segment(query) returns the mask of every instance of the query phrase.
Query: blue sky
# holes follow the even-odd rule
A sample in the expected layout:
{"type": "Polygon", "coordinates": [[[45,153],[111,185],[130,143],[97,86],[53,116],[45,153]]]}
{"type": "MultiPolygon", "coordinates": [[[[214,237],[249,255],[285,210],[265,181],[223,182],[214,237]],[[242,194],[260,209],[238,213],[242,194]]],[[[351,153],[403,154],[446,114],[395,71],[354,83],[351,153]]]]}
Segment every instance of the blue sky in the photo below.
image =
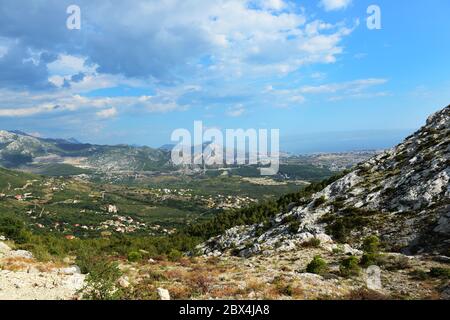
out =
{"type": "Polygon", "coordinates": [[[170,142],[170,133],[177,128],[192,129],[194,120],[202,120],[207,127],[228,128],[280,128],[282,149],[293,152],[342,151],[391,147],[423,124],[427,116],[450,103],[450,31],[446,17],[450,9],[450,2],[446,0],[412,1],[319,0],[299,1],[275,0],[175,0],[155,1],[133,0],[121,3],[116,1],[0,0],[0,129],[19,130],[46,137],[73,137],[86,142],[108,144],[122,143],[157,146],[170,142]],[[369,30],[366,25],[367,7],[374,4],[381,8],[381,30],[369,30]],[[81,30],[68,30],[66,7],[77,4],[81,10],[81,30]]]}

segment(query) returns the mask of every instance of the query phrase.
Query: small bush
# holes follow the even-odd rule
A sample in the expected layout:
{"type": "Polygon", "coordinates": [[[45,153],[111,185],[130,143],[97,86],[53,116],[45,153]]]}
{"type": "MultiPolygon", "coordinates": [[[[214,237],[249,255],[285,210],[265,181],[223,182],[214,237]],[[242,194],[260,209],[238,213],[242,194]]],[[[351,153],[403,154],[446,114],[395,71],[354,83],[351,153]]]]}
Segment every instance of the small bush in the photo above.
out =
{"type": "Polygon", "coordinates": [[[329,231],[336,241],[340,242],[345,242],[347,238],[347,232],[348,234],[347,228],[344,223],[343,219],[339,219],[327,227],[327,231],[329,231]]]}
{"type": "Polygon", "coordinates": [[[209,292],[211,288],[212,284],[212,280],[211,277],[200,274],[196,275],[195,275],[189,279],[190,287],[197,293],[203,295],[209,292]]]}
{"type": "Polygon", "coordinates": [[[346,277],[355,276],[359,275],[361,270],[359,266],[359,259],[353,255],[342,260],[340,264],[340,272],[342,276],[346,277]]]}
{"type": "Polygon", "coordinates": [[[302,242],[302,247],[309,248],[316,248],[320,247],[321,242],[320,239],[314,237],[309,240],[303,243],[302,242]]]}
{"type": "Polygon", "coordinates": [[[434,278],[450,279],[450,268],[445,268],[435,267],[430,269],[429,275],[434,278]]]}
{"type": "Polygon", "coordinates": [[[306,270],[309,274],[310,273],[321,275],[325,274],[328,270],[328,266],[326,262],[319,256],[315,256],[311,262],[307,265],[306,270]]]}
{"type": "Polygon", "coordinates": [[[135,251],[131,251],[128,255],[128,261],[131,262],[137,262],[142,260],[142,254],[139,252],[135,251]]]}
{"type": "Polygon", "coordinates": [[[105,260],[100,260],[95,263],[87,277],[85,286],[81,289],[82,298],[88,300],[116,300],[120,298],[121,292],[116,285],[118,280],[122,275],[116,263],[112,263],[105,260]]]}
{"type": "Polygon", "coordinates": [[[382,256],[379,253],[380,241],[378,237],[376,236],[370,236],[366,238],[365,238],[362,245],[362,250],[363,248],[364,253],[360,261],[360,265],[366,268],[372,265],[376,265],[380,264],[382,256]]]}
{"type": "Polygon", "coordinates": [[[420,280],[425,280],[429,279],[430,276],[429,275],[426,271],[416,269],[418,270],[413,270],[409,275],[413,278],[411,279],[420,280]]]}
{"type": "Polygon", "coordinates": [[[294,292],[294,290],[292,286],[285,278],[281,276],[276,276],[272,282],[273,286],[274,285],[277,292],[282,295],[288,296],[292,296],[294,292]]]}
{"type": "Polygon", "coordinates": [[[163,281],[167,280],[167,278],[163,273],[156,271],[150,270],[148,274],[147,275],[146,279],[147,281],[152,283],[155,282],[163,281]]]}
{"type": "Polygon", "coordinates": [[[47,262],[53,259],[52,255],[49,252],[46,246],[41,244],[35,244],[33,245],[29,245],[21,246],[21,249],[24,249],[32,252],[34,258],[39,261],[43,262],[47,262]]]}
{"type": "Polygon", "coordinates": [[[182,253],[179,251],[175,249],[172,249],[168,254],[168,259],[173,262],[178,261],[182,258],[182,253]]]}
{"type": "Polygon", "coordinates": [[[300,222],[298,221],[294,221],[289,224],[289,232],[292,233],[298,233],[298,231],[300,227],[300,222]]]}
{"type": "Polygon", "coordinates": [[[83,274],[87,274],[94,270],[97,262],[102,259],[102,256],[100,255],[91,248],[89,247],[81,247],[77,255],[75,263],[80,269],[83,274]]]}
{"type": "Polygon", "coordinates": [[[370,237],[365,238],[363,242],[362,248],[364,252],[369,253],[377,253],[379,252],[380,242],[379,238],[376,236],[368,236],[370,237]]]}
{"type": "Polygon", "coordinates": [[[378,265],[379,261],[379,254],[377,253],[364,253],[362,257],[361,256],[360,265],[365,268],[366,268],[372,265],[378,265]]]}
{"type": "Polygon", "coordinates": [[[321,197],[316,199],[313,204],[313,207],[316,208],[322,205],[327,201],[325,197],[326,196],[321,196],[321,197]]]}

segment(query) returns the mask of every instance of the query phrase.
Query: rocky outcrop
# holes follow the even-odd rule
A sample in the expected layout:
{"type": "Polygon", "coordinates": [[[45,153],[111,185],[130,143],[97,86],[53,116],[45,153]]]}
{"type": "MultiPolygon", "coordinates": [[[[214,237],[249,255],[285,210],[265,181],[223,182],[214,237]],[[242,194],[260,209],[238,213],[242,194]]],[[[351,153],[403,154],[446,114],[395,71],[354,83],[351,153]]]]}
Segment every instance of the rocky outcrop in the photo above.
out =
{"type": "Polygon", "coordinates": [[[356,247],[365,236],[377,234],[390,250],[412,253],[423,252],[435,252],[450,256],[450,183],[450,105],[430,117],[422,128],[396,147],[358,165],[352,172],[315,194],[306,205],[295,207],[287,213],[281,213],[271,221],[271,227],[262,233],[258,231],[263,225],[242,226],[231,229],[221,236],[211,239],[198,248],[208,255],[219,255],[231,249],[244,256],[271,251],[283,251],[292,249],[314,237],[320,239],[322,244],[333,250],[336,240],[349,243],[356,247]]]}
{"type": "Polygon", "coordinates": [[[84,286],[85,275],[82,275],[79,268],[75,266],[63,268],[59,268],[55,265],[40,263],[34,260],[33,256],[30,252],[22,250],[13,250],[6,244],[0,241],[0,300],[61,300],[73,299],[77,298],[77,292],[84,286]]]}

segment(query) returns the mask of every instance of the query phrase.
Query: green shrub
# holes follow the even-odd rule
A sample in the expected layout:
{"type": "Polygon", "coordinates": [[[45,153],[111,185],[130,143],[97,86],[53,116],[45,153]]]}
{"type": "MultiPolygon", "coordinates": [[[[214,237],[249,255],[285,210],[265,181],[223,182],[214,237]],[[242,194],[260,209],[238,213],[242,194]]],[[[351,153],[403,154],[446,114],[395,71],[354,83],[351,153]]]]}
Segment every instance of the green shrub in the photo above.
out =
{"type": "Polygon", "coordinates": [[[15,241],[16,243],[21,244],[29,242],[31,237],[31,233],[26,229],[25,224],[21,220],[11,217],[4,217],[0,219],[0,234],[11,240],[15,241]]]}
{"type": "Polygon", "coordinates": [[[105,253],[98,251],[93,245],[89,246],[88,243],[84,243],[77,251],[77,254],[75,263],[80,269],[83,274],[88,274],[97,268],[97,264],[105,259],[105,253]]]}
{"type": "Polygon", "coordinates": [[[425,280],[429,279],[429,275],[426,271],[417,269],[415,270],[414,270],[409,274],[413,279],[418,280],[425,280]]]}
{"type": "Polygon", "coordinates": [[[322,275],[328,272],[328,266],[326,262],[319,256],[315,256],[311,262],[307,265],[306,270],[308,273],[312,273],[320,275],[322,275]]]}
{"type": "Polygon", "coordinates": [[[345,204],[344,205],[344,201],[339,201],[337,200],[331,203],[331,205],[335,208],[333,209],[338,210],[344,208],[345,204]]]}
{"type": "Polygon", "coordinates": [[[267,231],[272,227],[272,224],[270,220],[268,219],[261,224],[263,225],[258,226],[255,231],[255,236],[258,237],[259,237],[267,231]]]}
{"type": "Polygon", "coordinates": [[[366,268],[372,265],[378,265],[379,261],[379,254],[377,253],[366,253],[368,252],[364,253],[362,257],[361,256],[360,265],[365,268],[366,268]]]}
{"type": "Polygon", "coordinates": [[[432,268],[431,268],[429,272],[417,269],[411,272],[410,275],[413,279],[420,280],[426,280],[432,278],[437,278],[441,279],[448,280],[450,279],[450,268],[434,267],[432,268]]]}
{"type": "Polygon", "coordinates": [[[20,246],[20,249],[26,250],[32,252],[34,258],[39,261],[46,262],[52,260],[52,256],[46,246],[41,244],[28,244],[20,246]]]}
{"type": "Polygon", "coordinates": [[[275,288],[278,292],[279,293],[286,296],[292,296],[294,292],[292,285],[284,277],[280,276],[276,276],[272,282],[272,283],[275,287],[275,288]]]}
{"type": "Polygon", "coordinates": [[[302,247],[309,248],[315,248],[320,247],[321,242],[319,238],[314,237],[309,240],[303,243],[302,242],[302,247]]]}
{"type": "Polygon", "coordinates": [[[318,198],[314,201],[313,207],[316,208],[322,205],[327,201],[325,197],[326,196],[322,196],[318,198]]]}
{"type": "Polygon", "coordinates": [[[300,226],[300,222],[296,220],[296,221],[291,222],[289,225],[289,232],[292,233],[298,233],[300,226]]]}
{"type": "Polygon", "coordinates": [[[131,251],[130,253],[129,251],[128,257],[128,261],[131,262],[137,262],[141,260],[143,259],[141,258],[143,258],[141,253],[137,251],[131,251]]]}
{"type": "Polygon", "coordinates": [[[376,236],[370,236],[366,238],[365,238],[363,242],[362,248],[364,252],[369,253],[375,253],[379,252],[380,242],[379,238],[376,236]]]}
{"type": "Polygon", "coordinates": [[[342,260],[340,264],[340,272],[342,276],[346,277],[355,276],[359,275],[361,270],[359,266],[359,259],[353,255],[342,260]]]}
{"type": "Polygon", "coordinates": [[[434,278],[450,279],[450,268],[447,268],[435,267],[430,269],[429,275],[434,278]]]}
{"type": "Polygon", "coordinates": [[[326,229],[327,233],[331,235],[335,240],[342,243],[347,242],[347,238],[349,237],[351,232],[356,229],[359,229],[370,224],[370,217],[378,213],[374,211],[364,210],[356,208],[348,207],[335,214],[331,213],[327,214],[319,220],[321,222],[327,224],[326,229]]]}
{"type": "Polygon", "coordinates": [[[172,249],[168,254],[168,259],[171,261],[176,261],[180,260],[183,254],[179,251],[175,249],[172,249]]]}
{"type": "Polygon", "coordinates": [[[116,300],[120,298],[121,294],[121,290],[118,288],[117,283],[122,274],[119,269],[117,263],[113,263],[106,260],[99,260],[94,263],[86,279],[86,284],[81,290],[82,298],[86,300],[116,300]]]}
{"type": "Polygon", "coordinates": [[[346,241],[348,232],[343,219],[339,219],[327,227],[327,231],[333,236],[333,238],[339,242],[344,242],[346,241]]]}

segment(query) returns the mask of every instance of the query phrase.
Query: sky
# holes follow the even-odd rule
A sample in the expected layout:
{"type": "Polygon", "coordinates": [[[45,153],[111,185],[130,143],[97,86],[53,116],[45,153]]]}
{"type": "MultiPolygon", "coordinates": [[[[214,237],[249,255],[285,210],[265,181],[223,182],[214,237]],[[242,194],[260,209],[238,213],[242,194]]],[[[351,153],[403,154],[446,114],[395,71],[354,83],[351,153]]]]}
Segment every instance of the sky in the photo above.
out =
{"type": "Polygon", "coordinates": [[[422,125],[430,114],[450,104],[450,30],[446,17],[450,9],[449,0],[408,1],[404,0],[316,0],[300,1],[278,0],[133,0],[126,1],[49,0],[0,0],[0,130],[20,130],[40,137],[75,138],[84,142],[103,144],[133,144],[157,147],[169,143],[172,130],[183,128],[193,131],[193,121],[202,120],[205,128],[234,129],[280,129],[282,150],[296,153],[348,151],[391,147],[422,125]],[[378,5],[381,15],[381,29],[369,29],[367,23],[369,5],[378,5]],[[67,23],[73,12],[66,13],[70,4],[80,7],[80,29],[69,29],[67,23]]]}

